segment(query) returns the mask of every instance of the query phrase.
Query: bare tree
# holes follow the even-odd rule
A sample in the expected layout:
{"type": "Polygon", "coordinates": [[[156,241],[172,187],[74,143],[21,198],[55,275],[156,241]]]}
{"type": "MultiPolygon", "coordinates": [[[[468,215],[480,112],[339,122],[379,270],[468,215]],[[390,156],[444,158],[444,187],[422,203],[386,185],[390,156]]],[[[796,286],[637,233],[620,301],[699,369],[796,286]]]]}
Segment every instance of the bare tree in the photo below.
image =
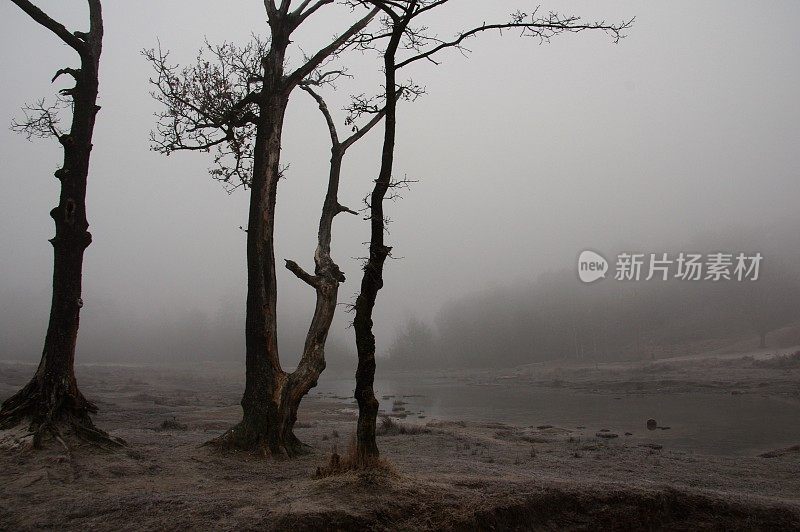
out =
{"type": "Polygon", "coordinates": [[[98,409],[82,395],[78,388],[74,372],[74,362],[80,310],[82,306],[81,291],[83,255],[91,241],[86,214],[85,199],[94,126],[97,112],[98,74],[103,35],[103,24],[100,0],[88,0],[89,32],[71,32],[28,0],[11,0],[37,23],[49,30],[79,55],[80,68],[64,68],[55,73],[52,82],[63,76],[71,77],[75,83],[73,87],[61,90],[55,104],[47,105],[43,102],[25,108],[25,120],[12,124],[12,128],[31,137],[56,137],[64,151],[63,166],[54,173],[61,186],[59,204],[49,213],[55,222],[56,236],[50,240],[54,249],[53,291],[49,321],[41,362],[32,380],[19,392],[4,402],[0,414],[0,427],[9,428],[29,420],[34,446],[41,445],[43,437],[49,434],[63,442],[63,435],[72,434],[97,442],[121,444],[121,440],[113,439],[94,426],[89,415],[98,409]],[[61,131],[57,112],[68,107],[72,108],[72,122],[68,132],[61,131]]]}
{"type": "Polygon", "coordinates": [[[294,262],[288,260],[285,267],[317,291],[317,305],[299,366],[293,373],[282,370],[278,351],[276,315],[277,289],[274,250],[274,224],[278,181],[282,174],[281,149],[284,116],[291,93],[310,77],[322,83],[341,73],[319,71],[367,26],[377,13],[376,7],[292,71],[285,70],[288,49],[294,31],[313,14],[334,0],[304,0],[292,11],[292,0],[266,0],[265,5],[270,32],[268,43],[257,39],[244,48],[228,44],[215,47],[208,45],[194,66],[181,70],[169,64],[167,55],[158,50],[144,52],[156,71],[154,96],[165,105],[152,139],[154,148],[166,154],[179,150],[215,151],[215,165],[211,173],[232,187],[243,186],[250,188],[250,204],[247,234],[246,386],[242,400],[243,416],[242,421],[213,442],[217,445],[271,454],[294,456],[305,449],[293,432],[297,409],[302,398],[315,385],[324,365],[323,348],[335,306],[338,284],[345,279],[330,257],[330,234],[333,217],[342,210],[336,197],[341,161],[344,152],[361,134],[341,142],[334,137],[331,177],[321,219],[314,275],[308,274],[294,262]]]}
{"type": "Polygon", "coordinates": [[[377,295],[383,284],[383,267],[392,250],[385,242],[386,218],[384,210],[384,202],[390,189],[404,183],[392,178],[397,121],[397,104],[399,93],[398,71],[423,59],[437,64],[437,55],[446,50],[453,49],[467,52],[463,45],[466,40],[480,33],[492,30],[516,30],[523,36],[532,37],[544,42],[557,35],[588,30],[602,31],[611,35],[615,42],[621,38],[621,33],[632,24],[632,20],[618,24],[608,24],[601,22],[583,23],[578,16],[565,16],[552,12],[541,16],[537,9],[530,13],[518,11],[512,14],[508,22],[479,25],[458,34],[450,39],[442,39],[430,34],[420,22],[429,12],[446,6],[450,0],[356,0],[352,4],[363,4],[379,8],[382,12],[381,29],[374,33],[362,33],[356,46],[382,50],[385,79],[385,128],[380,170],[368,203],[371,227],[368,259],[365,263],[360,292],[356,299],[354,325],[358,355],[355,396],[359,406],[357,434],[357,455],[361,465],[369,465],[379,454],[375,436],[377,416],[379,405],[374,393],[375,357],[376,348],[372,317],[377,295]]]}

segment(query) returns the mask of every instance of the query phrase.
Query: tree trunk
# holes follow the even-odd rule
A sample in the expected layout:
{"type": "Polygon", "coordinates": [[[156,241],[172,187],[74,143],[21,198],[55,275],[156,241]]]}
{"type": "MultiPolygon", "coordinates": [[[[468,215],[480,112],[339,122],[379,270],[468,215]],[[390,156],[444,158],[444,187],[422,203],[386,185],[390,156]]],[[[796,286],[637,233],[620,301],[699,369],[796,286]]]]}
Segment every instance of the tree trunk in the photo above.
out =
{"type": "Polygon", "coordinates": [[[382,151],[381,168],[370,198],[370,233],[369,256],[364,266],[360,292],[356,300],[354,326],[358,356],[355,395],[359,408],[356,440],[358,460],[366,466],[380,456],[376,440],[376,428],[379,405],[374,392],[374,379],[376,367],[376,347],[372,316],[378,293],[383,286],[383,266],[391,250],[384,242],[385,223],[383,201],[391,185],[396,133],[396,110],[397,102],[395,57],[403,32],[403,26],[396,25],[384,56],[386,101],[385,114],[385,132],[382,151]]]}
{"type": "MultiPolygon", "coordinates": [[[[334,149],[328,191],[322,213],[315,257],[315,276],[309,275],[293,262],[287,260],[287,268],[316,290],[316,305],[300,362],[296,370],[290,374],[281,369],[277,348],[275,302],[275,269],[273,239],[274,212],[278,172],[277,159],[268,158],[265,168],[261,156],[257,157],[251,200],[251,213],[248,231],[248,271],[249,275],[247,317],[247,365],[246,390],[241,404],[244,412],[242,421],[220,438],[219,443],[272,456],[293,456],[303,453],[306,448],[293,433],[300,401],[316,384],[325,367],[324,348],[336,308],[339,284],[346,279],[330,256],[331,225],[340,208],[337,198],[342,153],[334,149]]],[[[273,124],[265,141],[259,131],[256,153],[263,153],[263,144],[280,145],[280,123],[288,100],[281,99],[272,110],[280,120],[273,124]]]]}
{"type": "Polygon", "coordinates": [[[85,200],[95,118],[99,108],[96,104],[98,92],[98,71],[102,39],[102,22],[99,2],[91,2],[91,30],[86,39],[86,49],[81,55],[81,69],[68,72],[76,81],[75,87],[66,91],[73,99],[73,114],[70,132],[59,137],[64,153],[63,166],[54,173],[61,185],[59,205],[49,212],[55,223],[56,235],[50,241],[54,250],[53,288],[49,322],[41,360],[34,377],[22,390],[4,402],[0,414],[0,428],[10,428],[24,421],[29,421],[34,444],[37,448],[48,433],[59,438],[66,432],[97,441],[119,444],[121,440],[112,439],[93,425],[89,415],[97,411],[97,407],[84,398],[78,388],[74,372],[74,363],[80,311],[83,304],[81,297],[83,255],[91,240],[87,221],[85,200]]]}
{"type": "MultiPolygon", "coordinates": [[[[339,283],[345,279],[330,257],[330,237],[333,218],[340,210],[337,197],[342,150],[337,162],[332,161],[328,192],[320,221],[319,241],[315,255],[315,276],[309,275],[293,262],[287,260],[286,267],[316,290],[317,303],[298,368],[291,375],[281,368],[278,351],[276,310],[277,290],[274,248],[274,224],[278,182],[281,176],[280,163],[283,122],[290,94],[324,59],[337,51],[353,35],[364,28],[377,12],[377,8],[353,25],[330,45],[319,52],[304,66],[286,77],[284,70],[285,58],[291,34],[303,20],[302,11],[289,12],[290,2],[282,2],[280,7],[271,2],[265,2],[271,33],[270,50],[262,62],[263,85],[258,98],[259,114],[256,132],[247,242],[248,287],[246,317],[246,386],[242,401],[243,417],[241,422],[211,443],[271,455],[293,456],[304,451],[305,447],[294,435],[293,430],[300,401],[316,383],[325,366],[324,347],[335,310],[339,283]]],[[[334,153],[340,147],[334,138],[334,153]]]]}
{"type": "Polygon", "coordinates": [[[248,286],[246,306],[246,387],[241,403],[243,410],[243,420],[223,436],[221,442],[237,448],[278,455],[292,455],[298,452],[298,444],[291,431],[290,417],[284,414],[293,408],[287,401],[287,375],[281,367],[278,352],[276,310],[277,289],[274,249],[274,227],[277,187],[280,176],[280,151],[283,122],[288,100],[281,87],[283,60],[281,50],[272,51],[265,64],[265,78],[273,81],[265,84],[264,99],[260,104],[260,122],[257,127],[247,235],[247,278],[248,286]]]}

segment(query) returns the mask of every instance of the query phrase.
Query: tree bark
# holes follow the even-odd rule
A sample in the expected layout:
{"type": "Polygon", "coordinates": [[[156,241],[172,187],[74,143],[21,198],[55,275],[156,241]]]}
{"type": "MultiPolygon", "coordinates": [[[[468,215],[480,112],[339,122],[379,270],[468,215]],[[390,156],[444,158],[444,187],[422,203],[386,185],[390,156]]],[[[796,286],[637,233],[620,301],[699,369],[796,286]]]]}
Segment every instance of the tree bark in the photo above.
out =
{"type": "Polygon", "coordinates": [[[370,197],[370,234],[369,255],[363,270],[360,292],[355,303],[354,326],[358,356],[355,395],[359,409],[356,439],[358,461],[367,466],[380,455],[376,439],[377,417],[379,405],[374,392],[374,379],[376,368],[376,342],[373,330],[372,316],[378,293],[383,286],[383,270],[386,259],[392,250],[384,242],[385,226],[383,202],[391,184],[396,134],[396,111],[398,95],[396,89],[396,54],[403,32],[403,22],[397,22],[393,29],[392,36],[384,54],[385,88],[385,127],[380,170],[370,197]]]}
{"type": "MultiPolygon", "coordinates": [[[[28,420],[36,448],[48,434],[61,438],[65,430],[91,440],[119,444],[121,440],[112,439],[94,426],[89,415],[97,411],[96,406],[84,398],[78,387],[74,372],[74,363],[80,311],[83,304],[81,297],[83,256],[92,239],[88,229],[85,200],[94,126],[97,112],[98,73],[102,44],[103,29],[100,1],[90,1],[90,32],[75,43],[81,59],[81,69],[66,69],[55,76],[67,73],[75,79],[75,87],[61,92],[73,98],[72,124],[69,133],[59,136],[64,153],[63,166],[54,173],[61,185],[59,204],[49,213],[55,222],[56,235],[50,240],[54,251],[53,287],[50,315],[41,361],[33,378],[22,390],[4,402],[0,414],[0,428],[9,428],[28,420]]],[[[15,2],[33,18],[55,32],[64,28],[27,2],[15,2]]]]}
{"type": "Polygon", "coordinates": [[[278,354],[276,313],[277,289],[274,248],[274,224],[278,182],[280,178],[280,152],[284,116],[288,103],[288,96],[283,85],[285,53],[289,43],[288,34],[273,21],[273,39],[269,53],[263,62],[264,86],[259,103],[259,120],[256,130],[253,176],[250,185],[250,200],[247,235],[247,281],[248,285],[246,307],[246,387],[241,403],[243,410],[243,420],[221,437],[219,443],[247,450],[258,450],[266,454],[294,456],[299,450],[299,442],[293,435],[285,412],[292,409],[286,405],[288,375],[282,369],[278,354]]]}

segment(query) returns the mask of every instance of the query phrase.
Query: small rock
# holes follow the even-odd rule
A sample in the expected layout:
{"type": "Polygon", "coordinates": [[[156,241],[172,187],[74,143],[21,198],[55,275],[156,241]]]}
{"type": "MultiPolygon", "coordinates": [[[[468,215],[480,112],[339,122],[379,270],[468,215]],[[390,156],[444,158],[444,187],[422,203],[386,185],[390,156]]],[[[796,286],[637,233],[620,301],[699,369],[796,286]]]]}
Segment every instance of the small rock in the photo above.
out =
{"type": "Polygon", "coordinates": [[[656,420],[651,418],[647,420],[646,425],[647,429],[652,431],[658,428],[658,424],[656,420]]]}

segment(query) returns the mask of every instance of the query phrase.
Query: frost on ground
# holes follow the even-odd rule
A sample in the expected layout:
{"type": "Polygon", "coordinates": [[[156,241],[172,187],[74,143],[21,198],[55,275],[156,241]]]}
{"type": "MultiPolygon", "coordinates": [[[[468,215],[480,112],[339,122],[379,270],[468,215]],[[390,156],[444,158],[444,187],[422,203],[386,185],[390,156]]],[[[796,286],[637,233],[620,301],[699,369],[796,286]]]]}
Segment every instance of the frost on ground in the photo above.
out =
{"type": "MultiPolygon", "coordinates": [[[[240,378],[238,368],[198,370],[91,366],[78,369],[83,389],[102,408],[97,423],[130,445],[121,451],[100,452],[77,446],[69,452],[57,444],[40,453],[4,449],[0,455],[0,529],[21,530],[37,528],[78,529],[409,529],[542,528],[795,529],[800,528],[800,454],[789,447],[754,456],[708,456],[649,445],[618,432],[588,433],[555,424],[524,427],[504,424],[449,421],[384,422],[379,442],[391,468],[377,472],[352,472],[315,479],[316,468],[326,465],[332,452],[344,453],[356,422],[348,400],[311,395],[302,405],[296,434],[314,450],[295,460],[268,460],[244,454],[221,454],[201,445],[234,423],[239,417],[240,378]]],[[[31,367],[0,364],[0,396],[9,395],[26,377],[31,367]]]]}

